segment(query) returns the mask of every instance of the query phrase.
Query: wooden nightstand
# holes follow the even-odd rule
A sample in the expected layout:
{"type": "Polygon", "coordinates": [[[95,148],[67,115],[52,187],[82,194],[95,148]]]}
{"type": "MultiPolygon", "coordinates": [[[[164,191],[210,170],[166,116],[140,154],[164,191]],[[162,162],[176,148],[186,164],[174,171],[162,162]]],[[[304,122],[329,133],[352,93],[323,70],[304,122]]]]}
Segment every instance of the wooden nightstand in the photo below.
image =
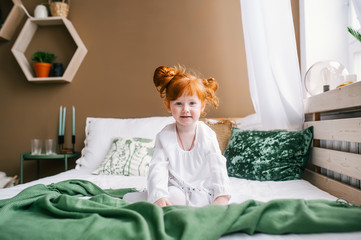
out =
{"type": "Polygon", "coordinates": [[[37,178],[39,178],[39,160],[49,160],[60,159],[64,159],[65,171],[68,170],[68,159],[75,158],[77,158],[81,156],[80,152],[77,152],[65,154],[56,154],[48,155],[44,154],[38,155],[33,155],[29,152],[25,152],[27,153],[21,153],[20,166],[20,182],[22,185],[23,181],[23,165],[24,161],[29,160],[37,160],[37,178]]]}

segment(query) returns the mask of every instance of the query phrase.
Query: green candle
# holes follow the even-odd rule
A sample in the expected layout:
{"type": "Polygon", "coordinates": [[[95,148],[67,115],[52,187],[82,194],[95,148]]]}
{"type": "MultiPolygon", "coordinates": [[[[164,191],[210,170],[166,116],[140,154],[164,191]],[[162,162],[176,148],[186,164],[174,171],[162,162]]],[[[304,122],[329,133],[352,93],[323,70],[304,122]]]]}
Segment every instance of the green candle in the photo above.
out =
{"type": "Polygon", "coordinates": [[[62,134],[62,106],[60,106],[59,119],[59,134],[57,135],[61,136],[62,134]]]}
{"type": "Polygon", "coordinates": [[[65,129],[66,115],[66,107],[64,107],[63,114],[63,120],[62,125],[63,123],[62,132],[63,137],[65,134],[65,129]]]}
{"type": "Polygon", "coordinates": [[[72,121],[72,135],[75,136],[75,107],[73,106],[72,121]]]}

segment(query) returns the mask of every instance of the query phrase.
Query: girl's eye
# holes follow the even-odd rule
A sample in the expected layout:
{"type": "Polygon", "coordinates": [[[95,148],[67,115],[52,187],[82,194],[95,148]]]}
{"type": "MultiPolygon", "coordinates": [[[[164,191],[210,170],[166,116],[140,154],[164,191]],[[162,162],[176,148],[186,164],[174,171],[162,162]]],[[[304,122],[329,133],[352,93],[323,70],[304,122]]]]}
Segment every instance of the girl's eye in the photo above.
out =
{"type": "Polygon", "coordinates": [[[175,105],[181,106],[183,104],[180,102],[176,102],[175,105]]]}
{"type": "Polygon", "coordinates": [[[196,102],[190,102],[190,105],[196,105],[196,102]]]}

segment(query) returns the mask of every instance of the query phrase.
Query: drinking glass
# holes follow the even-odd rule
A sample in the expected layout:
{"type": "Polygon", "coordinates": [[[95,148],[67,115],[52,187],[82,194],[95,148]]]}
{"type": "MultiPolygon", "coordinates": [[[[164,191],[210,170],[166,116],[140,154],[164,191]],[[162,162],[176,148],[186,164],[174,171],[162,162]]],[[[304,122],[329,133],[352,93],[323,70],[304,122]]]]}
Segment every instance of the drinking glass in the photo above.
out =
{"type": "Polygon", "coordinates": [[[40,155],[42,151],[42,140],[40,139],[31,139],[31,154],[34,155],[40,155]]]}
{"type": "Polygon", "coordinates": [[[45,142],[45,151],[46,155],[51,155],[56,153],[56,143],[55,139],[46,139],[45,142]]]}

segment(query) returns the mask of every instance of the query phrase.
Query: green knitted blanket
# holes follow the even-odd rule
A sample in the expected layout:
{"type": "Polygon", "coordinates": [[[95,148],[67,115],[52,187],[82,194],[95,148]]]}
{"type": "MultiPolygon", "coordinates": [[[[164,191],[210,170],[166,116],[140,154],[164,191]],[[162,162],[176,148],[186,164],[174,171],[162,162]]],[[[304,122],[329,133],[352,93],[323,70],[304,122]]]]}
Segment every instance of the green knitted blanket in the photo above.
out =
{"type": "Polygon", "coordinates": [[[199,208],[183,206],[172,206],[161,208],[147,202],[140,202],[131,204],[121,199],[124,194],[135,189],[103,190],[90,182],[82,180],[69,180],[46,186],[40,184],[25,189],[13,198],[0,200],[0,239],[123,239],[217,239],[222,235],[234,232],[244,232],[248,234],[259,232],[272,234],[334,232],[361,231],[361,208],[343,203],[321,200],[276,200],[265,203],[251,200],[240,204],[231,204],[227,206],[217,206],[211,205],[199,208]],[[82,196],[90,196],[90,199],[78,198],[82,196]]]}

